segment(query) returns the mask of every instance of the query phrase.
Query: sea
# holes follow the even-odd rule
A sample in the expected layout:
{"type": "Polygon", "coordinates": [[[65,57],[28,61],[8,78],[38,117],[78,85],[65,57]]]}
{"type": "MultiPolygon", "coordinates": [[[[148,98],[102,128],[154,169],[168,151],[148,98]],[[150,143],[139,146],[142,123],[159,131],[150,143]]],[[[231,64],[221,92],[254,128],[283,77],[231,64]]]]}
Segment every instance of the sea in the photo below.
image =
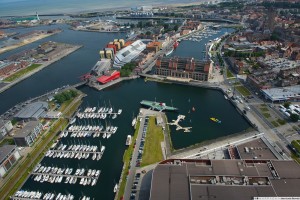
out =
{"type": "Polygon", "coordinates": [[[134,8],[138,6],[154,5],[180,4],[204,2],[208,0],[166,0],[162,1],[158,0],[116,0],[112,1],[108,0],[84,0],[86,1],[78,0],[0,0],[0,16],[16,16],[35,15],[36,12],[41,15],[54,14],[62,14],[79,13],[85,11],[97,11],[113,9],[130,8],[134,8]]]}

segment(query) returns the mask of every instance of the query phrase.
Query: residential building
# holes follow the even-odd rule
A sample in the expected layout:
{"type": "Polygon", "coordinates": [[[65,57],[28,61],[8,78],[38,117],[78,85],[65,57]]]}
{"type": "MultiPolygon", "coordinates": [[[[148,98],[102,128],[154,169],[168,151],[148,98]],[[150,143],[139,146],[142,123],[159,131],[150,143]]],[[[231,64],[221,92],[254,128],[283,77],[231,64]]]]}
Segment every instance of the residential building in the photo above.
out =
{"type": "Polygon", "coordinates": [[[7,120],[3,121],[5,120],[0,120],[0,140],[4,137],[13,129],[13,125],[12,125],[11,121],[7,120]]]}
{"type": "Polygon", "coordinates": [[[30,122],[26,123],[24,127],[16,131],[15,135],[13,137],[16,145],[19,146],[31,146],[34,142],[37,137],[41,132],[43,127],[42,128],[42,124],[38,121],[28,121],[30,122]]]}
{"type": "Polygon", "coordinates": [[[21,156],[17,148],[16,149],[16,145],[3,145],[5,146],[0,147],[0,177],[3,178],[3,177],[17,161],[21,156]]]}
{"type": "Polygon", "coordinates": [[[157,59],[155,69],[155,74],[168,77],[172,77],[186,79],[191,79],[201,81],[206,81],[210,78],[212,70],[212,63],[209,61],[203,61],[197,60],[193,58],[180,58],[176,57],[170,58],[165,57],[161,57],[157,59]]]}

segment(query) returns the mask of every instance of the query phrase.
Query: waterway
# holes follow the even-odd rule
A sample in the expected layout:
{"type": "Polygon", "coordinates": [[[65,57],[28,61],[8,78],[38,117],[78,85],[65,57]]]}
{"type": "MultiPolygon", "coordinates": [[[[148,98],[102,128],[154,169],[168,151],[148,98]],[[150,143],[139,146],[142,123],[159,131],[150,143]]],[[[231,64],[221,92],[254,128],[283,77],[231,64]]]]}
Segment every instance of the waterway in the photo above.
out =
{"type": "MultiPolygon", "coordinates": [[[[219,91],[173,84],[167,84],[152,82],[146,82],[142,79],[138,79],[120,83],[104,90],[100,92],[90,88],[86,87],[80,89],[89,96],[85,98],[81,107],[92,106],[96,106],[110,103],[115,109],[122,108],[123,112],[121,116],[114,120],[110,120],[102,121],[103,124],[108,123],[119,128],[117,132],[109,140],[99,139],[63,139],[63,143],[78,143],[83,140],[86,144],[97,145],[102,144],[106,146],[105,153],[100,161],[84,160],[56,159],[48,158],[43,159],[42,164],[61,167],[85,168],[98,169],[102,170],[100,177],[96,186],[82,186],[78,184],[74,185],[64,184],[36,183],[30,178],[25,184],[22,189],[26,189],[37,190],[47,192],[65,193],[69,192],[76,195],[76,199],[83,195],[90,196],[95,199],[113,199],[114,196],[113,191],[114,184],[118,182],[123,164],[122,159],[125,148],[126,135],[134,133],[131,124],[133,116],[137,114],[140,106],[139,103],[142,100],[155,100],[167,103],[179,108],[178,113],[167,113],[169,121],[177,118],[177,114],[182,114],[186,115],[186,119],[180,123],[183,126],[192,126],[192,133],[184,133],[181,131],[175,131],[175,127],[171,127],[171,134],[173,145],[175,149],[186,147],[192,144],[242,131],[248,128],[249,124],[240,115],[236,110],[233,105],[223,98],[223,94],[219,91]],[[220,124],[214,123],[208,118],[215,117],[223,122],[220,124]],[[194,106],[195,111],[191,111],[194,106]]],[[[42,43],[49,40],[84,45],[84,47],[72,54],[46,68],[2,93],[0,95],[1,102],[0,107],[0,113],[2,113],[17,103],[42,94],[50,90],[69,84],[73,84],[79,82],[79,77],[87,72],[94,64],[98,59],[98,50],[104,47],[105,44],[115,38],[124,38],[124,35],[120,34],[85,32],[78,32],[70,30],[64,25],[58,25],[60,26],[42,27],[38,29],[63,27],[63,32],[1,55],[0,60],[11,54],[29,48],[33,48],[42,43]]],[[[197,42],[183,41],[173,55],[180,55],[180,52],[191,52],[187,56],[191,55],[196,58],[201,58],[204,45],[207,41],[197,42]]],[[[218,37],[228,29],[223,29],[214,37],[218,37]]],[[[24,29],[27,30],[32,30],[36,28],[24,29]]],[[[19,32],[24,31],[22,28],[19,32]]]]}
{"type": "Polygon", "coordinates": [[[142,79],[138,79],[121,83],[100,92],[87,87],[82,88],[82,91],[88,95],[84,100],[82,107],[90,106],[107,105],[111,104],[115,109],[122,108],[123,112],[120,117],[114,120],[110,120],[102,121],[102,125],[106,123],[120,128],[109,140],[92,138],[88,139],[73,139],[63,138],[63,144],[83,142],[87,144],[96,145],[102,144],[106,146],[105,153],[100,161],[84,160],[76,161],[78,160],[71,161],[68,159],[60,159],[46,158],[42,162],[46,166],[71,167],[77,168],[82,167],[102,170],[99,181],[95,187],[64,184],[53,184],[47,183],[39,184],[30,179],[26,183],[23,188],[44,191],[54,191],[63,193],[70,192],[78,197],[83,194],[88,195],[96,199],[112,199],[115,181],[118,181],[122,167],[122,158],[125,148],[126,135],[134,133],[131,124],[133,115],[137,115],[140,106],[139,102],[142,100],[155,100],[164,102],[170,105],[172,100],[173,105],[179,109],[179,113],[167,113],[169,120],[176,119],[178,114],[182,114],[186,115],[186,119],[180,124],[183,126],[192,126],[192,132],[188,133],[184,133],[181,131],[176,131],[175,127],[171,127],[171,134],[173,145],[175,149],[186,147],[192,144],[242,131],[248,128],[249,124],[245,121],[228,100],[225,100],[222,93],[216,90],[211,90],[194,87],[188,87],[181,85],[168,84],[153,82],[146,82],[142,79]],[[210,120],[209,117],[215,117],[221,120],[221,124],[215,123],[210,120]],[[191,111],[193,106],[196,111],[191,111]]]}

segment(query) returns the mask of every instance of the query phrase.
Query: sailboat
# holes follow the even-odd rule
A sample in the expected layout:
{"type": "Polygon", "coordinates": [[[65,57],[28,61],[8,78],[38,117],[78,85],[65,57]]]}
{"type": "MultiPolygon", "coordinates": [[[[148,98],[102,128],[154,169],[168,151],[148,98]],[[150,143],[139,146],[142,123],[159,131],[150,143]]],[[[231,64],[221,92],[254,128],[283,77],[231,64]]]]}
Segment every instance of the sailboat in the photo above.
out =
{"type": "Polygon", "coordinates": [[[118,184],[116,183],[114,187],[114,191],[113,189],[114,193],[116,193],[118,189],[118,184]]]}

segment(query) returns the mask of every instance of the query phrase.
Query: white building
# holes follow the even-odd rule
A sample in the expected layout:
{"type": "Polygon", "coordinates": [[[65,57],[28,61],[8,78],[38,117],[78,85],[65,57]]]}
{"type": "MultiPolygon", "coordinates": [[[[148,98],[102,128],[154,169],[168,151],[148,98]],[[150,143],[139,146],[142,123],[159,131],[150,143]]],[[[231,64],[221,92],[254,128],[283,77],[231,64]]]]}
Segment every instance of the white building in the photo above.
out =
{"type": "Polygon", "coordinates": [[[13,125],[12,125],[11,121],[8,120],[6,121],[1,120],[0,123],[0,140],[4,137],[13,129],[13,125]]]}
{"type": "Polygon", "coordinates": [[[115,59],[113,65],[113,67],[118,68],[122,68],[125,64],[130,62],[134,59],[138,57],[142,51],[146,49],[146,44],[141,41],[142,40],[137,40],[130,45],[122,49],[116,54],[115,59]]]}

